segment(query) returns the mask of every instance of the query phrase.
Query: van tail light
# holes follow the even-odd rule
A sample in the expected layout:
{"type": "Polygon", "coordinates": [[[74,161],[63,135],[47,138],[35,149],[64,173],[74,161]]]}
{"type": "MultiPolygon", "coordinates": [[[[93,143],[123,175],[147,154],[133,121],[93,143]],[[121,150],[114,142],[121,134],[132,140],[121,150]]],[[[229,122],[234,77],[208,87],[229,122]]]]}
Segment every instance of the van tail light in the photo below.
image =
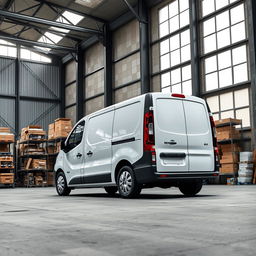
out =
{"type": "Polygon", "coordinates": [[[185,95],[184,94],[172,93],[171,96],[174,97],[181,98],[185,98],[185,95]]]}
{"type": "Polygon", "coordinates": [[[152,163],[155,163],[156,161],[155,143],[154,126],[154,118],[153,111],[151,110],[147,112],[146,112],[144,116],[144,134],[143,143],[144,151],[151,152],[152,158],[152,163]]]}

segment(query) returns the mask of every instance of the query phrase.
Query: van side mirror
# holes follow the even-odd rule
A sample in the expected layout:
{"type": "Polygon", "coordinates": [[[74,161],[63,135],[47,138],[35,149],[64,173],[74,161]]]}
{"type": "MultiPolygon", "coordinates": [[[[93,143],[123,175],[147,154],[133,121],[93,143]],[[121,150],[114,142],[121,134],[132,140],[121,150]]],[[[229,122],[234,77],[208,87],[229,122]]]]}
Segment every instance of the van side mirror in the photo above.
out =
{"type": "Polygon", "coordinates": [[[65,141],[61,141],[61,150],[65,151],[66,145],[65,146],[65,141]]]}

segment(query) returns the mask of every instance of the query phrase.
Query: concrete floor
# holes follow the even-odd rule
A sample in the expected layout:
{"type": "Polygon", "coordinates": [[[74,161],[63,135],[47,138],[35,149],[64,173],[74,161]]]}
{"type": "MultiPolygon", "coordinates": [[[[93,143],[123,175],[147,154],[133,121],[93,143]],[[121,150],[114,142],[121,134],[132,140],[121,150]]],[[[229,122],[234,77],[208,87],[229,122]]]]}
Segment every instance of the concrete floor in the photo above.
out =
{"type": "Polygon", "coordinates": [[[203,256],[214,255],[237,256],[256,255],[256,186],[205,186],[198,197],[192,198],[186,198],[181,195],[178,189],[173,188],[168,190],[156,189],[144,190],[140,198],[131,200],[125,200],[118,197],[111,198],[101,189],[89,189],[73,191],[70,197],[61,197],[57,196],[54,188],[32,188],[0,189],[0,255],[6,256],[11,255],[39,256],[64,255],[106,256],[115,255],[172,255],[183,256],[188,255],[203,256]]]}

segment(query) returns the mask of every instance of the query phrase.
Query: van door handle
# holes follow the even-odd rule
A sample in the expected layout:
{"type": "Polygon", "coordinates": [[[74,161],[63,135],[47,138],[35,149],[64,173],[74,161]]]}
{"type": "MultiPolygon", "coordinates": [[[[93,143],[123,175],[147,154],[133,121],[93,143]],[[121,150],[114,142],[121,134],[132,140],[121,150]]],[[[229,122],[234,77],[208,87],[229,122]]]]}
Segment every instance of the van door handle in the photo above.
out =
{"type": "Polygon", "coordinates": [[[175,145],[177,144],[177,142],[173,140],[169,141],[165,141],[164,144],[175,145]]]}
{"type": "Polygon", "coordinates": [[[82,156],[81,152],[80,154],[79,152],[76,156],[77,158],[81,158],[82,156]]]}
{"type": "Polygon", "coordinates": [[[89,151],[87,154],[88,156],[92,156],[93,154],[93,152],[89,151]]]}

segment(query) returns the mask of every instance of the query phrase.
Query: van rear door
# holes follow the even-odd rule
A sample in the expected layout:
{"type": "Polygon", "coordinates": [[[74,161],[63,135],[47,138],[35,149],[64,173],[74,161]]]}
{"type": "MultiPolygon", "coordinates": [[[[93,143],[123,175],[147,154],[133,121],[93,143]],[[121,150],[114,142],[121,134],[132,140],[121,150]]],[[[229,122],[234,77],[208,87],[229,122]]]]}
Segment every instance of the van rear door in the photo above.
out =
{"type": "Polygon", "coordinates": [[[208,111],[205,102],[202,100],[196,101],[183,99],[185,114],[186,125],[187,131],[188,144],[189,166],[189,171],[193,172],[208,171],[214,171],[214,151],[212,138],[212,134],[208,111]]]}
{"type": "Polygon", "coordinates": [[[189,168],[188,155],[188,150],[186,129],[185,116],[183,104],[182,99],[174,98],[165,96],[153,95],[155,132],[155,140],[156,162],[158,172],[188,172],[189,168]]]}

